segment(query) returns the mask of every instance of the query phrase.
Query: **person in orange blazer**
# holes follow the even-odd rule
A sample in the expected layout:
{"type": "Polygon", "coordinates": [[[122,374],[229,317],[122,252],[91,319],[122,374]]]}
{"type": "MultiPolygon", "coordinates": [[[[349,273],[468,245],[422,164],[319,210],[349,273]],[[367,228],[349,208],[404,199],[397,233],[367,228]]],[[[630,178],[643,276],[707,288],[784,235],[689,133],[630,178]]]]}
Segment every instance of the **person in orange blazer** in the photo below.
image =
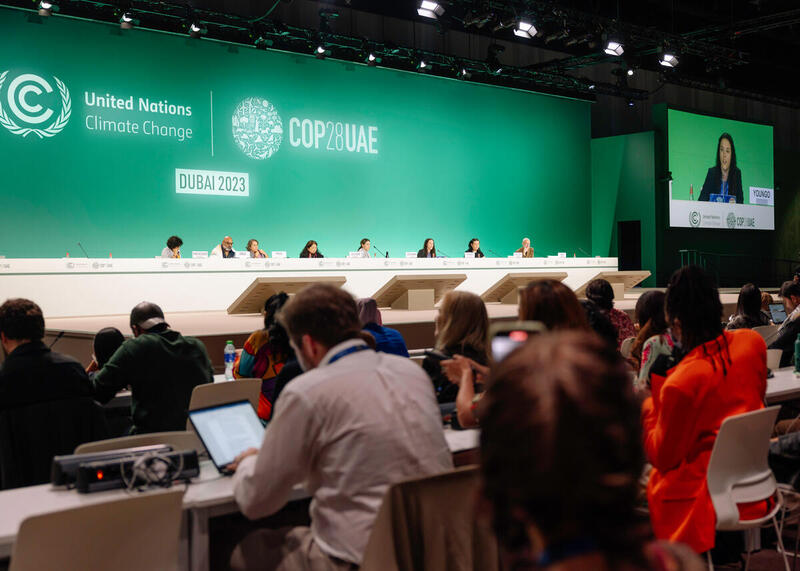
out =
{"type": "MultiPolygon", "coordinates": [[[[750,330],[722,331],[722,306],[713,280],[699,267],[680,268],[670,279],[665,302],[668,322],[686,354],[675,367],[662,364],[660,373],[657,360],[652,376],[651,396],[643,404],[643,427],[645,451],[653,467],[647,488],[652,527],[657,538],[686,543],[699,554],[714,548],[716,516],[707,486],[706,473],[715,438],[723,421],[726,417],[762,408],[766,389],[766,345],[761,336],[750,330]]],[[[743,519],[759,517],[767,513],[766,501],[739,506],[743,519]]]]}

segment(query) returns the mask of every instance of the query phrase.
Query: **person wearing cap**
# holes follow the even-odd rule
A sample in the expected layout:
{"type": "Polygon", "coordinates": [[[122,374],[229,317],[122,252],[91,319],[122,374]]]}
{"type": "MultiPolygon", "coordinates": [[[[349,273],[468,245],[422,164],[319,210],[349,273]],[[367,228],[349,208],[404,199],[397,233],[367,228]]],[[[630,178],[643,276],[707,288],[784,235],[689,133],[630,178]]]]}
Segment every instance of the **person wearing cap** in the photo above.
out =
{"type": "Polygon", "coordinates": [[[170,328],[160,307],[150,302],[142,302],[133,308],[130,317],[130,326],[134,337],[125,341],[93,378],[95,400],[106,404],[121,390],[129,386],[131,390],[131,404],[133,424],[130,434],[185,430],[190,397],[195,386],[213,381],[213,371],[205,346],[196,338],[184,336],[170,328]]]}

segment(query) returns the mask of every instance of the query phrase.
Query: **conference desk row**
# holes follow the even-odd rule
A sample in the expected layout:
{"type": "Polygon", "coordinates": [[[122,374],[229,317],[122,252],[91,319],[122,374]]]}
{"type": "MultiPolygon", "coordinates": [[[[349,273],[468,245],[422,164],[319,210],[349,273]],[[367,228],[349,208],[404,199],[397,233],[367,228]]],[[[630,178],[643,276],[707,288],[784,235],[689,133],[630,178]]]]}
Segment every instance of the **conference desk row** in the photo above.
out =
{"type": "Polygon", "coordinates": [[[0,298],[23,297],[35,300],[42,308],[46,318],[129,314],[132,307],[144,299],[158,303],[166,313],[225,311],[258,277],[291,278],[311,278],[320,277],[344,279],[343,288],[358,297],[371,297],[396,276],[451,275],[458,278],[456,289],[482,294],[510,273],[543,274],[559,273],[568,287],[578,289],[603,271],[617,271],[617,258],[580,258],[570,257],[512,258],[461,258],[411,259],[399,258],[247,259],[109,259],[70,258],[56,259],[0,259],[0,298]]]}
{"type": "MultiPolygon", "coordinates": [[[[177,484],[186,487],[183,501],[184,515],[181,534],[180,569],[190,569],[194,571],[205,571],[209,569],[209,519],[239,512],[238,507],[234,499],[232,478],[220,475],[210,460],[201,460],[201,474],[188,484],[177,484]]],[[[49,484],[0,491],[0,560],[10,557],[17,533],[22,521],[31,516],[120,499],[140,492],[128,492],[122,489],[81,495],[77,491],[54,487],[49,484]]],[[[454,431],[445,427],[445,438],[452,453],[456,455],[478,447],[479,431],[475,430],[454,431]]],[[[308,494],[300,485],[292,490],[289,501],[307,498],[308,494]]],[[[160,493],[158,489],[144,493],[160,493]]]]}

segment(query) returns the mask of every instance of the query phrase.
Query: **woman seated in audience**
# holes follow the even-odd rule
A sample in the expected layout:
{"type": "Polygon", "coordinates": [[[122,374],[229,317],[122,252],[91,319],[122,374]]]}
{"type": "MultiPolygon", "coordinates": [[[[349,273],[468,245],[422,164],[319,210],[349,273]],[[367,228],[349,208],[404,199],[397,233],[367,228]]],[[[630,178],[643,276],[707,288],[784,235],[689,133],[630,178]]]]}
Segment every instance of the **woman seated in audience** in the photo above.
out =
{"type": "MultiPolygon", "coordinates": [[[[553,280],[544,280],[530,283],[520,294],[518,316],[521,321],[539,321],[552,331],[572,329],[588,331],[590,327],[586,314],[573,291],[561,282],[553,280]]],[[[456,354],[453,359],[443,362],[442,366],[448,379],[457,386],[456,403],[457,420],[463,428],[478,426],[479,422],[476,411],[476,405],[481,395],[475,395],[475,382],[481,383],[489,374],[489,367],[482,363],[478,363],[464,355],[456,354]]]]}
{"type": "Polygon", "coordinates": [[[728,330],[747,328],[751,329],[755,327],[762,326],[770,324],[770,316],[761,310],[761,292],[759,288],[750,282],[741,287],[738,299],[736,312],[731,317],[727,326],[728,330]]]}
{"type": "MultiPolygon", "coordinates": [[[[653,466],[648,483],[647,494],[653,530],[657,538],[687,543],[699,554],[715,547],[715,513],[706,483],[706,471],[716,435],[724,419],[730,416],[762,408],[766,387],[766,345],[761,336],[751,330],[722,331],[722,306],[713,279],[699,267],[689,266],[676,271],[669,280],[665,303],[668,323],[685,356],[658,359],[651,369],[651,396],[644,401],[642,415],[646,455],[653,466]]],[[[765,502],[739,506],[743,519],[752,519],[766,514],[765,502]]]]}
{"type": "Polygon", "coordinates": [[[86,370],[90,375],[100,370],[122,344],[125,339],[122,333],[116,327],[108,327],[102,329],[96,333],[93,342],[93,352],[92,359],[86,370]]]}
{"type": "Polygon", "coordinates": [[[456,354],[461,355],[482,366],[487,366],[489,358],[487,345],[488,325],[488,316],[484,302],[480,297],[472,293],[454,290],[447,293],[442,300],[435,322],[435,351],[425,357],[422,366],[432,380],[439,403],[451,403],[455,401],[459,386],[451,384],[442,368],[442,361],[451,359],[456,354]]]}
{"type": "Polygon", "coordinates": [[[634,337],[636,333],[633,323],[626,313],[614,308],[614,293],[611,285],[606,279],[594,279],[586,286],[586,297],[594,302],[603,310],[607,312],[612,323],[617,331],[617,348],[619,348],[623,340],[629,337],[634,337]]]}
{"type": "Polygon", "coordinates": [[[631,350],[629,361],[637,373],[634,382],[635,391],[647,390],[650,386],[650,370],[654,362],[662,355],[671,356],[675,348],[675,341],[665,319],[664,308],[665,292],[655,291],[647,291],[638,298],[635,308],[635,315],[639,329],[631,350]]]}
{"type": "Polygon", "coordinates": [[[616,351],[590,332],[563,331],[541,335],[516,350],[494,368],[485,395],[478,407],[481,418],[480,441],[482,492],[497,537],[503,549],[504,569],[542,569],[567,571],[702,570],[705,566],[687,547],[663,542],[650,542],[650,529],[636,512],[639,478],[644,463],[639,425],[639,409],[632,394],[627,366],[616,351]]]}
{"type": "Polygon", "coordinates": [[[320,251],[318,250],[318,246],[317,242],[313,240],[309,240],[306,244],[303,249],[299,255],[300,258],[322,258],[324,257],[320,251]]]}
{"type": "Polygon", "coordinates": [[[407,347],[402,336],[397,330],[383,326],[381,313],[374,298],[363,298],[357,300],[357,305],[361,322],[364,330],[370,333],[375,338],[375,350],[381,352],[398,355],[404,357],[409,357],[407,347]]]}
{"type": "Polygon", "coordinates": [[[597,304],[587,299],[579,301],[586,315],[589,326],[600,338],[609,343],[612,348],[616,349],[617,345],[617,331],[610,319],[605,311],[601,310],[597,304]]]}
{"type": "Polygon", "coordinates": [[[273,327],[276,322],[276,314],[288,300],[288,295],[283,292],[271,296],[266,300],[263,311],[264,317],[264,328],[251,334],[245,343],[241,353],[234,363],[233,373],[235,378],[262,378],[262,384],[258,407],[258,416],[267,421],[271,416],[272,405],[274,401],[275,379],[287,361],[293,354],[286,335],[273,335],[273,327]]]}
{"type": "Polygon", "coordinates": [[[259,248],[259,244],[258,240],[254,239],[250,239],[247,244],[247,250],[249,253],[251,258],[268,258],[269,256],[264,251],[259,248]]]}

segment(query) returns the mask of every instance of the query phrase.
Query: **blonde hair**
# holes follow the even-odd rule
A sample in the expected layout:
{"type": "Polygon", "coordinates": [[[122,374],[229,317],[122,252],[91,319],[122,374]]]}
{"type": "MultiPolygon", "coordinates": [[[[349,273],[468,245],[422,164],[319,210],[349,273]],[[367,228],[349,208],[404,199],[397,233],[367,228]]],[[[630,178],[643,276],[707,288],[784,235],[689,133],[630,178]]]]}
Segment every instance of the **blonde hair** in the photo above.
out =
{"type": "Polygon", "coordinates": [[[486,307],[482,299],[473,293],[461,291],[450,291],[443,298],[437,319],[439,325],[436,343],[436,348],[440,350],[463,350],[465,346],[469,347],[488,358],[487,340],[489,321],[486,307]]]}

